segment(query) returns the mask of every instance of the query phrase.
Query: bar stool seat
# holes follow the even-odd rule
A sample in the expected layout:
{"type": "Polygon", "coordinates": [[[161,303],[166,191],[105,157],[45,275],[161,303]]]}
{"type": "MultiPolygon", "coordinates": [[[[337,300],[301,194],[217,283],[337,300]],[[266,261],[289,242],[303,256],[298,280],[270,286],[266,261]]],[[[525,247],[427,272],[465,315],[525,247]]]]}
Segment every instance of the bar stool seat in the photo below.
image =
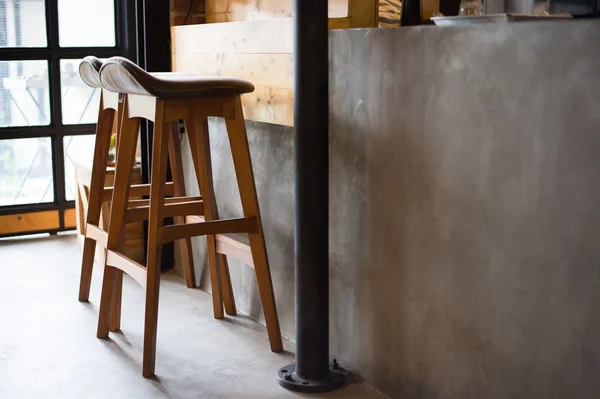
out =
{"type": "Polygon", "coordinates": [[[101,67],[103,66],[103,62],[97,58],[93,56],[86,56],[82,61],[79,66],[79,72],[80,76],[84,82],[89,86],[95,88],[102,88],[102,85],[99,79],[99,75],[101,67]]]}
{"type": "Polygon", "coordinates": [[[241,78],[221,76],[204,76],[195,74],[177,73],[148,73],[132,62],[124,58],[119,59],[115,57],[102,69],[102,84],[105,89],[114,92],[151,96],[163,99],[174,98],[207,97],[241,94],[253,92],[255,88],[253,84],[241,78]]]}
{"type": "Polygon", "coordinates": [[[126,272],[145,288],[145,317],[142,374],[147,378],[154,374],[155,364],[162,244],[201,235],[206,236],[214,315],[216,319],[224,318],[223,307],[228,314],[236,314],[226,255],[236,256],[254,267],[267,328],[271,350],[277,353],[283,349],[279,324],[244,120],[240,96],[255,89],[251,83],[237,78],[209,77],[187,74],[150,74],[123,57],[112,57],[100,69],[100,80],[104,90],[117,92],[124,96],[123,110],[113,198],[107,240],[107,254],[104,272],[97,335],[99,339],[109,336],[109,320],[118,272],[126,272]],[[226,219],[219,219],[214,193],[207,116],[225,118],[244,217],[226,219]],[[190,146],[193,164],[201,194],[201,200],[183,195],[170,199],[166,198],[167,155],[174,151],[172,144],[178,136],[178,120],[184,120],[190,146]],[[150,199],[133,205],[128,201],[131,177],[131,164],[141,118],[154,122],[150,194],[150,199]],[[128,258],[119,250],[120,236],[127,220],[135,219],[138,212],[148,216],[148,248],[146,265],[142,265],[128,258]],[[248,236],[242,244],[227,236],[237,232],[248,236]],[[173,225],[164,225],[164,218],[168,216],[177,216],[180,221],[173,225]]]}

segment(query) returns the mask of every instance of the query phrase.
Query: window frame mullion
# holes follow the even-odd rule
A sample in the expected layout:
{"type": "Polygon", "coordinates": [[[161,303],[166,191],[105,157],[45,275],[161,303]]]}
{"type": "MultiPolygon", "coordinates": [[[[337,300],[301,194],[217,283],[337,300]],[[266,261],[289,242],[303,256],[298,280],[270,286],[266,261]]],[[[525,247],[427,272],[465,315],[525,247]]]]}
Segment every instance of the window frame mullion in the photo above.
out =
{"type": "Polygon", "coordinates": [[[131,12],[129,2],[122,0],[114,0],[115,24],[115,47],[60,47],[59,40],[58,0],[45,0],[47,46],[43,48],[0,48],[0,61],[24,61],[37,60],[46,61],[48,65],[48,85],[50,123],[46,126],[39,126],[7,127],[0,128],[0,140],[47,137],[51,138],[53,188],[54,201],[47,203],[37,203],[0,206],[0,215],[16,214],[44,210],[59,210],[60,231],[66,230],[63,211],[73,208],[75,202],[67,199],[65,179],[65,169],[66,155],[64,151],[64,137],[69,136],[95,134],[95,124],[86,124],[64,125],[62,119],[62,98],[60,60],[80,59],[88,55],[93,55],[99,58],[106,58],[116,55],[123,55],[131,57],[135,50],[130,48],[134,43],[136,24],[135,15],[131,12]]]}

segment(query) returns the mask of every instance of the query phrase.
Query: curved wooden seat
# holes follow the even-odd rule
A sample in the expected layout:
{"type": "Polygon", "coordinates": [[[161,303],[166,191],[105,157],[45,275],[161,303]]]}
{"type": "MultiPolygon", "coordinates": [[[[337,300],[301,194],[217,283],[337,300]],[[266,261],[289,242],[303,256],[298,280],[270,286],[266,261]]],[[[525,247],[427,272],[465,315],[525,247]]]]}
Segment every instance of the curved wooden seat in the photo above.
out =
{"type": "Polygon", "coordinates": [[[82,61],[79,66],[79,73],[81,78],[88,86],[96,88],[102,88],[102,85],[100,81],[99,75],[103,62],[96,57],[92,56],[86,56],[82,61]]]}
{"type": "Polygon", "coordinates": [[[163,99],[172,98],[191,98],[236,95],[253,92],[255,88],[253,84],[240,78],[219,76],[206,76],[194,74],[176,73],[149,73],[124,57],[112,57],[103,64],[100,73],[100,80],[103,87],[110,91],[121,93],[151,96],[163,99]]]}

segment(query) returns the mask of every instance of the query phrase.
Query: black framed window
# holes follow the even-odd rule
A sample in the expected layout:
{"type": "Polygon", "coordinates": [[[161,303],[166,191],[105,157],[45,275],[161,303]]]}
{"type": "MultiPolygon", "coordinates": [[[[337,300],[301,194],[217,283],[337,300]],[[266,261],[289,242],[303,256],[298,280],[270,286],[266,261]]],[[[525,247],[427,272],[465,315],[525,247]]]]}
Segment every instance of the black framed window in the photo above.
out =
{"type": "Polygon", "coordinates": [[[74,228],[71,216],[75,198],[73,161],[91,161],[100,91],[86,86],[78,77],[78,68],[81,58],[91,54],[101,58],[122,55],[136,61],[136,36],[135,2],[123,0],[0,0],[0,236],[39,232],[55,232],[74,228]],[[15,227],[3,230],[2,226],[13,221],[20,221],[27,217],[26,229],[15,227]]]}

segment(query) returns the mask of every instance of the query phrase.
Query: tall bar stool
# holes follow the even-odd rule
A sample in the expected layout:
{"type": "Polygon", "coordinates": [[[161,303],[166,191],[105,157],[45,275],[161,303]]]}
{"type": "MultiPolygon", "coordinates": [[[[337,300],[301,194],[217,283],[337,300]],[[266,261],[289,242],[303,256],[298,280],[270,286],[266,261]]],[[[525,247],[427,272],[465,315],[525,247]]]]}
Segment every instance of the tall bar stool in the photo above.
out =
{"type": "MultiPolygon", "coordinates": [[[[84,302],[88,301],[89,297],[96,244],[100,243],[106,249],[108,240],[107,233],[99,227],[102,202],[111,200],[113,193],[113,187],[104,187],[111,135],[116,113],[117,121],[117,138],[120,134],[119,132],[122,121],[124,96],[103,89],[98,76],[103,63],[97,57],[89,56],[83,59],[79,67],[79,72],[82,79],[89,86],[101,89],[101,94],[96,131],[95,145],[89,194],[89,201],[87,214],[85,222],[85,237],[83,250],[81,276],[79,290],[79,300],[84,302]]],[[[165,189],[168,194],[185,195],[185,190],[182,175],[181,155],[179,151],[171,151],[170,156],[173,183],[167,183],[165,189]]],[[[182,248],[187,286],[191,288],[195,287],[195,280],[190,239],[185,239],[182,244],[182,248]]],[[[117,331],[120,327],[122,273],[118,272],[116,276],[116,284],[114,308],[111,314],[111,331],[117,331]]],[[[129,191],[129,196],[139,196],[150,195],[150,184],[132,185],[129,191]]],[[[171,146],[176,150],[179,146],[171,146]]],[[[132,162],[130,169],[134,166],[132,162]]]]}
{"type": "Polygon", "coordinates": [[[116,288],[119,270],[127,273],[146,288],[144,340],[142,373],[146,377],[154,375],[155,365],[160,276],[161,248],[163,243],[206,234],[213,299],[214,318],[223,318],[223,303],[233,299],[228,276],[221,276],[229,271],[218,264],[216,236],[230,233],[247,234],[265,317],[271,350],[277,352],[283,350],[278,319],[244,121],[240,95],[255,90],[251,83],[237,78],[215,77],[181,74],[150,74],[124,58],[113,57],[101,68],[100,81],[106,90],[126,94],[124,105],[108,236],[107,254],[102,290],[97,336],[103,338],[108,336],[110,311],[116,288]],[[219,219],[213,190],[209,138],[206,121],[208,116],[224,117],[226,123],[244,216],[232,219],[219,219]],[[185,121],[197,178],[203,196],[201,200],[191,197],[165,198],[167,143],[175,134],[178,119],[185,121]],[[131,166],[140,118],[154,121],[151,185],[149,205],[130,207],[127,200],[130,194],[131,166]],[[148,252],[146,267],[129,259],[120,252],[115,240],[125,223],[140,212],[149,213],[148,252]],[[204,220],[192,223],[164,226],[164,217],[196,215],[204,213],[204,220]]]}

